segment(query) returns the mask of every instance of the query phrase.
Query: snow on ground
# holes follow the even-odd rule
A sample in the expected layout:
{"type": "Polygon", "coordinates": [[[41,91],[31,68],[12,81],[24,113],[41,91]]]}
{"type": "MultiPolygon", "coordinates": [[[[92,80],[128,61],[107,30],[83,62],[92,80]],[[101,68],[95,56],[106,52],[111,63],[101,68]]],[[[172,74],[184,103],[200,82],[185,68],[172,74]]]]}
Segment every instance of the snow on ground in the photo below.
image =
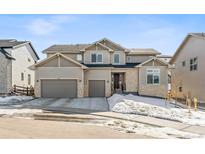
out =
{"type": "Polygon", "coordinates": [[[136,134],[150,136],[156,138],[188,138],[186,139],[193,138],[204,138],[204,136],[197,134],[190,133],[177,130],[172,128],[164,127],[155,127],[142,124],[133,122],[129,122],[120,120],[110,120],[112,121],[108,121],[105,125],[106,126],[116,130],[128,133],[134,133],[136,134]]]}
{"type": "Polygon", "coordinates": [[[109,98],[108,99],[110,110],[114,107],[115,104],[124,99],[132,100],[134,101],[141,102],[153,105],[161,106],[162,107],[169,108],[174,107],[174,105],[169,103],[170,102],[167,102],[163,99],[158,98],[146,97],[139,96],[130,94],[126,95],[115,94],[109,98]]]}
{"type": "Polygon", "coordinates": [[[198,125],[205,126],[205,112],[199,111],[195,112],[195,111],[188,112],[190,111],[186,109],[182,109],[171,107],[166,108],[166,106],[162,107],[160,101],[162,101],[162,99],[139,97],[141,96],[135,96],[130,94],[125,96],[120,95],[118,94],[114,94],[114,95],[107,99],[110,106],[110,110],[114,111],[115,112],[130,114],[139,114],[149,116],[166,119],[171,120],[173,120],[192,125],[198,125]],[[147,100],[151,101],[153,99],[153,102],[148,102],[147,100]],[[156,101],[158,100],[159,102],[156,101]]]}
{"type": "Polygon", "coordinates": [[[0,105],[13,105],[21,103],[23,101],[30,100],[34,98],[31,96],[7,96],[5,97],[0,97],[0,105]]]}
{"type": "Polygon", "coordinates": [[[33,116],[33,114],[37,113],[41,113],[44,111],[37,109],[0,109],[0,117],[16,117],[29,118],[33,116]]]}

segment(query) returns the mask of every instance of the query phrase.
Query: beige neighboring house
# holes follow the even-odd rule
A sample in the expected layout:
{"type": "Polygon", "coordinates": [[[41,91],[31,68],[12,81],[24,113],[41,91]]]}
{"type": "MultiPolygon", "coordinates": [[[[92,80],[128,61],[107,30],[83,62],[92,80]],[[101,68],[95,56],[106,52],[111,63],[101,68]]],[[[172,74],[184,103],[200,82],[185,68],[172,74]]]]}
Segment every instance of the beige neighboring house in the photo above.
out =
{"type": "Polygon", "coordinates": [[[7,40],[0,40],[0,90],[0,94],[4,94],[9,93],[13,85],[24,86],[34,86],[34,71],[29,69],[28,67],[36,63],[39,58],[32,45],[31,42],[27,41],[18,41],[14,39],[9,39],[7,40]]]}
{"type": "Polygon", "coordinates": [[[171,65],[173,65],[171,81],[172,85],[172,91],[176,93],[177,93],[177,97],[182,98],[183,98],[189,94],[187,93],[191,94],[191,97],[197,97],[201,102],[205,102],[205,84],[204,80],[205,76],[205,68],[204,70],[205,62],[205,34],[201,33],[189,33],[185,38],[181,44],[176,51],[173,57],[170,62],[171,65]]]}
{"type": "Polygon", "coordinates": [[[168,64],[165,62],[155,57],[161,53],[153,49],[128,49],[106,38],[97,41],[90,44],[62,45],[54,45],[42,51],[47,55],[47,58],[30,67],[31,69],[35,70],[35,93],[37,97],[106,97],[110,96],[114,93],[139,93],[140,95],[144,95],[162,97],[166,96],[168,83],[167,74],[168,64]]]}

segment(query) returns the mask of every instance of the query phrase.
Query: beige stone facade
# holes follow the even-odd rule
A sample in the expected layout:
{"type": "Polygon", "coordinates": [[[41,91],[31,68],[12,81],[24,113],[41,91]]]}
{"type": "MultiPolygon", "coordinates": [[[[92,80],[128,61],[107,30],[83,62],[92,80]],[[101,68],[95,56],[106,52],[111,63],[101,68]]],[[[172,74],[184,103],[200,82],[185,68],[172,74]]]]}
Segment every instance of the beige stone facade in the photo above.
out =
{"type": "Polygon", "coordinates": [[[154,66],[144,66],[139,69],[139,94],[142,95],[152,96],[161,97],[163,98],[166,97],[168,90],[168,83],[167,66],[162,66],[158,67],[154,66]],[[146,76],[147,72],[147,69],[156,69],[156,68],[160,70],[160,83],[158,84],[147,84],[147,80],[146,76]]]}

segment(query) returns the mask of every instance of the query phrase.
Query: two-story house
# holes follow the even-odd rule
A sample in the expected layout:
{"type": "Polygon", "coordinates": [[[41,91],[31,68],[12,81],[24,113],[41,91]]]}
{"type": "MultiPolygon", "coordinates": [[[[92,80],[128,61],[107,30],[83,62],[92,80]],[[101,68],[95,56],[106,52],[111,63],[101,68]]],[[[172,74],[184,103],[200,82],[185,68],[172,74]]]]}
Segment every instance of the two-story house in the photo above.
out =
{"type": "Polygon", "coordinates": [[[196,97],[198,98],[200,102],[205,102],[205,82],[203,81],[205,76],[205,69],[202,68],[205,66],[205,60],[204,62],[205,54],[205,34],[203,33],[189,33],[185,38],[181,44],[176,51],[173,57],[170,62],[171,65],[173,65],[171,80],[172,89],[173,93],[176,93],[178,98],[184,98],[187,96],[191,95],[191,97],[196,97]]]}
{"type": "Polygon", "coordinates": [[[32,45],[31,42],[27,41],[18,41],[14,39],[9,39],[5,40],[0,40],[0,94],[4,94],[9,93],[12,88],[13,85],[26,86],[34,86],[34,71],[30,70],[28,67],[31,65],[35,64],[39,58],[32,45]]]}
{"type": "Polygon", "coordinates": [[[160,54],[159,52],[153,49],[128,49],[106,38],[100,40],[90,44],[62,45],[54,45],[44,50],[43,53],[47,54],[47,58],[32,66],[30,68],[35,70],[35,92],[37,97],[100,97],[109,96],[116,92],[120,93],[123,92],[129,92],[138,93],[141,95],[147,95],[152,96],[163,97],[167,94],[168,77],[167,73],[168,67],[167,63],[157,58],[156,55],[160,54]]]}

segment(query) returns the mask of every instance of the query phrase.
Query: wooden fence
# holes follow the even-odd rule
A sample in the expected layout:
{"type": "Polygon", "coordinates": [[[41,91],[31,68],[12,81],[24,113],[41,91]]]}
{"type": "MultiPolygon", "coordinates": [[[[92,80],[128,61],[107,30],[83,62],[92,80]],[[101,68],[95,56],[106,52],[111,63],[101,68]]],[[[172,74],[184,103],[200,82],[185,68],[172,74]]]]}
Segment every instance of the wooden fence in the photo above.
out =
{"type": "Polygon", "coordinates": [[[24,95],[30,96],[34,96],[34,88],[32,86],[28,87],[26,87],[14,85],[13,90],[14,93],[24,95]]]}

